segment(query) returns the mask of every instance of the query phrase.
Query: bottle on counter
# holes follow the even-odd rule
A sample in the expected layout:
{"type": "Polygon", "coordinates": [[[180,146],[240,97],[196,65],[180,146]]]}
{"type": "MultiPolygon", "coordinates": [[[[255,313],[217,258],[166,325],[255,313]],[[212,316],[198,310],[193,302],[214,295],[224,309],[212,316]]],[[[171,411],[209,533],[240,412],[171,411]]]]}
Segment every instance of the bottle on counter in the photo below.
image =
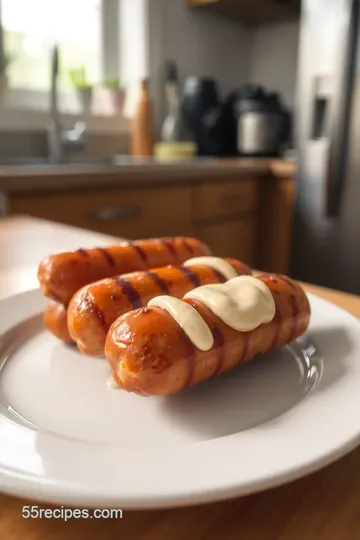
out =
{"type": "Polygon", "coordinates": [[[131,152],[133,157],[144,157],[153,155],[153,117],[152,106],[149,89],[149,80],[145,78],[141,80],[140,93],[135,108],[134,116],[132,120],[131,141],[131,152]]]}
{"type": "Polygon", "coordinates": [[[168,113],[163,122],[161,133],[161,140],[164,142],[177,142],[182,140],[182,123],[180,101],[180,94],[178,80],[178,73],[176,64],[173,62],[167,62],[165,70],[165,93],[168,109],[168,113]]]}
{"type": "Polygon", "coordinates": [[[163,122],[161,132],[161,142],[155,146],[155,154],[158,159],[167,160],[188,158],[194,156],[196,152],[196,145],[193,137],[185,119],[182,109],[177,65],[170,60],[165,67],[165,94],[167,102],[168,112],[163,122]]]}

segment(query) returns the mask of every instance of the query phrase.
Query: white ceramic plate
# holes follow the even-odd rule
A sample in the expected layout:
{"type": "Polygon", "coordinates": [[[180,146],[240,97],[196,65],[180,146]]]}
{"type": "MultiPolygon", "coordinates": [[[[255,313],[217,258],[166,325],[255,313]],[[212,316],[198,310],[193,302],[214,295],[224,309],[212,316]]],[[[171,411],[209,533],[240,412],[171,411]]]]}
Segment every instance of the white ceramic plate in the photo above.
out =
{"type": "Polygon", "coordinates": [[[287,482],[324,466],[350,450],[358,443],[360,430],[358,415],[360,408],[360,322],[342,310],[314,296],[309,296],[313,313],[310,331],[305,338],[293,346],[260,358],[249,364],[176,396],[161,398],[143,398],[107,387],[106,381],[109,371],[105,360],[84,357],[73,348],[62,345],[43,328],[41,312],[44,304],[39,291],[32,291],[0,301],[0,404],[0,488],[5,492],[55,503],[102,507],[150,508],[200,503],[246,494],[287,482]]]}

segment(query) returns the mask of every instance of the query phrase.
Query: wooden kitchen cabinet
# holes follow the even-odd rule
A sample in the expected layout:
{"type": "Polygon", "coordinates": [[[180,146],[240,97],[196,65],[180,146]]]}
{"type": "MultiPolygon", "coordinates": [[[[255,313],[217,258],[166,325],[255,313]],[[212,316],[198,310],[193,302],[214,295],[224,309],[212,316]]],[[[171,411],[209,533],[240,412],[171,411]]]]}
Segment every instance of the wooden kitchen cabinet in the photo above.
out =
{"type": "Polygon", "coordinates": [[[101,189],[89,192],[79,192],[73,191],[49,193],[28,194],[24,193],[13,194],[10,200],[10,214],[26,214],[108,234],[133,239],[151,236],[157,236],[187,234],[191,231],[191,189],[187,187],[178,187],[162,188],[143,188],[101,189]]]}
{"type": "Polygon", "coordinates": [[[250,264],[256,264],[256,223],[259,200],[259,186],[256,177],[234,181],[222,181],[191,186],[122,188],[123,189],[99,189],[88,192],[71,191],[33,194],[20,192],[12,194],[9,205],[11,214],[25,214],[103,233],[133,239],[155,236],[189,235],[198,237],[208,244],[215,255],[239,258],[250,264]]]}
{"type": "Polygon", "coordinates": [[[28,215],[112,235],[131,239],[163,236],[186,235],[198,237],[208,245],[216,256],[239,258],[251,266],[267,271],[287,273],[289,268],[292,217],[294,201],[294,179],[270,174],[245,176],[241,174],[233,179],[192,180],[187,177],[185,185],[180,182],[169,185],[159,185],[155,181],[144,185],[116,187],[101,187],[101,182],[85,191],[79,187],[68,187],[51,191],[45,188],[37,191],[15,191],[7,193],[7,213],[28,215]]]}
{"type": "Polygon", "coordinates": [[[293,222],[293,211],[295,203],[295,182],[293,178],[274,178],[272,182],[263,182],[259,204],[259,218],[258,222],[259,230],[257,251],[259,255],[258,260],[259,267],[265,271],[287,274],[289,271],[289,264],[291,256],[291,242],[293,222]]]}
{"type": "Polygon", "coordinates": [[[251,266],[265,271],[285,274],[289,273],[290,267],[292,230],[295,199],[295,181],[293,177],[276,175],[259,178],[254,177],[237,181],[229,181],[212,184],[205,183],[195,188],[194,197],[194,217],[196,224],[196,233],[218,256],[239,258],[251,266]]]}
{"type": "Polygon", "coordinates": [[[256,217],[247,219],[235,221],[228,221],[210,225],[206,225],[199,227],[197,233],[198,237],[208,245],[217,256],[224,257],[231,257],[240,259],[250,266],[253,267],[257,266],[257,228],[256,217]]]}
{"type": "Polygon", "coordinates": [[[260,200],[260,179],[249,177],[241,180],[221,181],[212,184],[204,183],[194,187],[193,200],[193,208],[194,220],[196,224],[197,236],[210,246],[212,252],[221,257],[231,257],[238,258],[252,266],[257,266],[257,229],[258,211],[260,200]]]}
{"type": "Polygon", "coordinates": [[[194,188],[193,206],[194,210],[194,215],[196,220],[204,220],[250,213],[256,212],[258,206],[259,194],[259,179],[250,177],[245,179],[232,181],[220,181],[216,183],[204,183],[194,188]]]}
{"type": "Polygon", "coordinates": [[[254,26],[267,23],[271,23],[294,19],[299,17],[301,4],[301,0],[208,0],[186,0],[190,6],[195,7],[211,9],[219,13],[232,19],[236,19],[248,26],[254,26]]]}

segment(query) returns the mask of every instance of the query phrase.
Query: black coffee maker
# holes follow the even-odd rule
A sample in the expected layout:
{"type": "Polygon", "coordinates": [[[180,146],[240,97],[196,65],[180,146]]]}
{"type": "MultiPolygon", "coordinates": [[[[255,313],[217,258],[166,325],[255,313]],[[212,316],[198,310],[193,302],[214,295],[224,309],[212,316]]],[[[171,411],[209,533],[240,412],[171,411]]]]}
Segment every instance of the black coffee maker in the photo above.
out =
{"type": "Polygon", "coordinates": [[[220,156],[224,154],[225,150],[223,135],[225,128],[223,110],[223,103],[221,102],[219,89],[216,80],[212,78],[191,76],[186,79],[184,84],[182,96],[182,111],[187,123],[193,134],[198,147],[198,155],[203,156],[220,156]]]}

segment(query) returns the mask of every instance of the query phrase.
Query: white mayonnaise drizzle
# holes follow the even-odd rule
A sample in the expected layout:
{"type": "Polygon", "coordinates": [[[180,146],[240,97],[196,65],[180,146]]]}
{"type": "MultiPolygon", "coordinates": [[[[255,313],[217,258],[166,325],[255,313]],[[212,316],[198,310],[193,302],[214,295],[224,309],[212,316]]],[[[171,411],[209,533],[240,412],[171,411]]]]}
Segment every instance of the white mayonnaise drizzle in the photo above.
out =
{"type": "MultiPolygon", "coordinates": [[[[276,306],[270,290],[264,282],[252,276],[238,276],[223,284],[215,284],[202,286],[187,293],[184,298],[198,300],[206,306],[220,319],[230,327],[238,331],[248,332],[253,330],[262,324],[270,322],[275,316],[276,306]]],[[[195,346],[204,351],[211,349],[214,343],[213,337],[209,327],[201,316],[192,306],[181,300],[167,296],[160,296],[151,300],[148,305],[162,308],[169,312],[195,346]]]]}
{"type": "Polygon", "coordinates": [[[218,317],[229,326],[238,331],[251,331],[258,327],[260,324],[269,322],[275,317],[275,303],[270,290],[263,281],[251,276],[238,276],[223,284],[212,284],[196,288],[185,295],[184,298],[190,298],[199,300],[205,305],[218,317]]]}
{"type": "Polygon", "coordinates": [[[223,259],[218,257],[206,256],[198,257],[192,258],[183,263],[184,266],[197,265],[206,266],[211,268],[217,271],[221,274],[228,280],[229,280],[239,275],[235,269],[230,263],[223,259]]]}
{"type": "Polygon", "coordinates": [[[149,301],[148,306],[151,307],[158,307],[167,311],[185,332],[194,345],[202,351],[206,351],[211,349],[214,343],[214,340],[210,329],[199,313],[191,306],[179,299],[169,296],[163,295],[165,296],[159,296],[149,301]]]}

